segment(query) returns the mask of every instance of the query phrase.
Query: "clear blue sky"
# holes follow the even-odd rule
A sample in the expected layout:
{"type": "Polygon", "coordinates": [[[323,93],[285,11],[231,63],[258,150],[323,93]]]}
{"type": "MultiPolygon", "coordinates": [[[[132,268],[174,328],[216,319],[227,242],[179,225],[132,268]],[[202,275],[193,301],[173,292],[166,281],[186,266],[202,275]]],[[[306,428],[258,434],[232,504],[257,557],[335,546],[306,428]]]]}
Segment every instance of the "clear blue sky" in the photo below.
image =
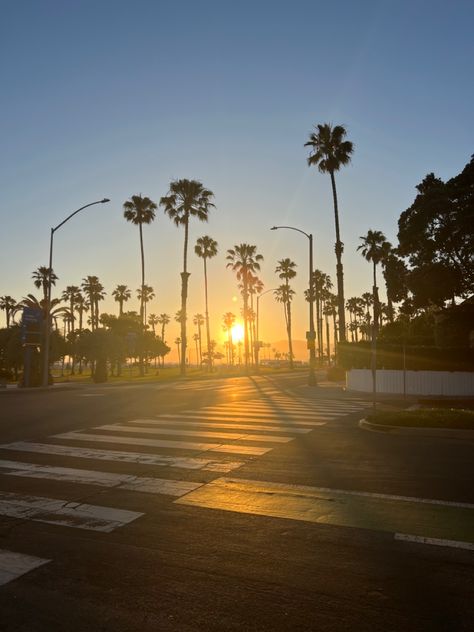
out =
{"type": "MultiPolygon", "coordinates": [[[[0,293],[20,298],[32,290],[31,271],[47,262],[49,229],[82,204],[108,196],[112,204],[92,208],[79,215],[57,233],[54,264],[60,290],[90,274],[97,274],[109,293],[118,282],[137,288],[140,282],[138,231],[122,219],[122,202],[139,191],[158,201],[173,178],[196,178],[215,192],[217,208],[207,225],[193,225],[191,241],[206,233],[218,240],[221,253],[210,265],[212,308],[218,322],[223,311],[236,310],[234,278],[225,268],[224,251],[239,242],[255,243],[265,258],[261,276],[267,289],[278,283],[273,273],[278,258],[289,256],[299,263],[295,303],[295,337],[304,337],[307,311],[302,299],[307,263],[305,238],[288,231],[269,232],[272,224],[292,224],[315,234],[315,265],[335,277],[334,227],[329,178],[307,167],[305,140],[316,122],[344,123],[355,146],[352,164],[337,175],[345,268],[346,298],[370,289],[370,269],[356,250],[359,235],[378,228],[395,242],[398,216],[414,200],[415,186],[430,170],[445,179],[459,172],[473,154],[474,50],[474,4],[470,1],[239,1],[40,1],[0,1],[1,142],[0,167],[0,293]]],[[[160,211],[154,224],[145,228],[147,279],[158,295],[149,311],[174,313],[179,308],[179,276],[183,236],[160,211]]],[[[200,287],[202,263],[191,258],[190,312],[203,311],[200,287]]],[[[273,317],[273,339],[285,338],[282,314],[273,317]]],[[[104,310],[115,311],[114,303],[104,304],[104,310]]]]}

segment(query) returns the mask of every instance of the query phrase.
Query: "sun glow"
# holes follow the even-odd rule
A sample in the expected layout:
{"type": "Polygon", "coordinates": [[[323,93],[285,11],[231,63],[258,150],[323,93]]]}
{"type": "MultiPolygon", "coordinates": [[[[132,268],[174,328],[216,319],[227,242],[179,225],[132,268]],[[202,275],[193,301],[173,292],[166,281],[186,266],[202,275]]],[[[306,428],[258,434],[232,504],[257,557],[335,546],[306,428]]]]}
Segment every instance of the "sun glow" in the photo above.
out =
{"type": "Polygon", "coordinates": [[[232,326],[231,330],[232,342],[237,343],[243,340],[244,336],[244,330],[243,326],[239,323],[237,323],[232,326]]]}

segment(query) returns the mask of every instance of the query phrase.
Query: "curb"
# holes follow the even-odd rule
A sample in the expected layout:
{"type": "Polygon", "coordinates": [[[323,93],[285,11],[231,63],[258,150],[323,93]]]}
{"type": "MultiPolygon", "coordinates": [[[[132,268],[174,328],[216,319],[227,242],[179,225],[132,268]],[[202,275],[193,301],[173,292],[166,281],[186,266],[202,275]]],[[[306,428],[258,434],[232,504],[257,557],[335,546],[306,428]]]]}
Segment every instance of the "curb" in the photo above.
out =
{"type": "Polygon", "coordinates": [[[447,438],[474,439],[474,430],[464,429],[438,428],[433,428],[407,427],[379,424],[371,422],[365,419],[361,419],[358,424],[361,429],[374,432],[389,434],[436,437],[447,438]]]}

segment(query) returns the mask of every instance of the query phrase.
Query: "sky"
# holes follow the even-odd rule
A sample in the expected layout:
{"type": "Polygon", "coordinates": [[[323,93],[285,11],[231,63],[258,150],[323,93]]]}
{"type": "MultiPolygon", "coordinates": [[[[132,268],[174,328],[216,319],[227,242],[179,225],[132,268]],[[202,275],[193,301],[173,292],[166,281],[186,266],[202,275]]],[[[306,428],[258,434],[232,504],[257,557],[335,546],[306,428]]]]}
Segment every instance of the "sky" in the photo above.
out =
{"type": "MultiPolygon", "coordinates": [[[[107,196],[112,202],[82,211],[55,234],[53,267],[59,278],[54,295],[88,275],[97,275],[108,293],[101,311],[118,311],[110,295],[116,284],[126,284],[135,291],[140,285],[139,229],[124,220],[122,205],[131,195],[142,193],[158,203],[175,178],[197,179],[214,192],[216,205],[206,225],[193,220],[190,230],[189,268],[190,276],[189,313],[204,312],[202,261],[192,253],[196,238],[207,234],[217,240],[220,254],[209,263],[209,287],[212,336],[222,342],[221,319],[226,311],[240,312],[236,280],[226,267],[225,252],[236,244],[253,243],[264,258],[260,276],[267,290],[280,284],[274,272],[279,259],[290,257],[297,265],[293,310],[295,339],[304,339],[309,313],[302,293],[307,286],[308,242],[304,236],[290,230],[269,231],[273,225],[292,225],[314,235],[314,266],[330,274],[335,286],[334,219],[329,177],[307,166],[305,142],[316,123],[344,124],[354,147],[352,163],[337,174],[346,298],[371,290],[371,267],[356,249],[368,229],[380,230],[396,245],[397,218],[414,200],[417,185],[429,171],[446,180],[461,171],[473,152],[473,116],[474,4],[470,1],[409,0],[309,1],[162,1],[0,0],[0,133],[0,294],[20,298],[35,290],[30,275],[39,265],[47,265],[50,230],[80,206],[107,196]]],[[[147,312],[175,314],[179,307],[184,234],[159,209],[153,224],[144,228],[146,280],[157,293],[147,312]]],[[[260,300],[262,340],[272,342],[286,339],[283,310],[270,292],[260,300]]],[[[171,342],[178,334],[178,324],[173,322],[166,337],[171,342]]],[[[136,298],[125,307],[139,310],[136,298]]]]}

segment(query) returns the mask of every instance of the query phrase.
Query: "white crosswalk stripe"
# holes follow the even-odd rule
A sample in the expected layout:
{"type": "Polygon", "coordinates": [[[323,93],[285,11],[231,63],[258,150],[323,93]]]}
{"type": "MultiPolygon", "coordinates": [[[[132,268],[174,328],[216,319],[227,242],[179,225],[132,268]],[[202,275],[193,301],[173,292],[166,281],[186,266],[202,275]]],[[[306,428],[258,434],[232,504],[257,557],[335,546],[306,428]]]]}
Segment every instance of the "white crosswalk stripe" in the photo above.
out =
{"type": "Polygon", "coordinates": [[[51,560],[38,557],[0,549],[0,586],[4,585],[33,570],[41,566],[50,562],[51,560]]]}
{"type": "MultiPolygon", "coordinates": [[[[163,414],[159,419],[149,419],[145,418],[141,419],[131,420],[126,423],[144,425],[164,425],[172,422],[176,425],[183,425],[187,427],[197,427],[235,429],[236,423],[224,423],[230,419],[226,417],[217,418],[225,421],[191,421],[187,418],[170,418],[163,414]]],[[[238,427],[239,430],[253,430],[257,429],[262,431],[266,430],[276,433],[303,434],[311,432],[311,429],[305,428],[296,428],[290,425],[281,426],[271,425],[267,425],[257,422],[257,425],[254,423],[243,424],[239,422],[238,427]]],[[[204,414],[201,419],[207,419],[204,414]]]]}

